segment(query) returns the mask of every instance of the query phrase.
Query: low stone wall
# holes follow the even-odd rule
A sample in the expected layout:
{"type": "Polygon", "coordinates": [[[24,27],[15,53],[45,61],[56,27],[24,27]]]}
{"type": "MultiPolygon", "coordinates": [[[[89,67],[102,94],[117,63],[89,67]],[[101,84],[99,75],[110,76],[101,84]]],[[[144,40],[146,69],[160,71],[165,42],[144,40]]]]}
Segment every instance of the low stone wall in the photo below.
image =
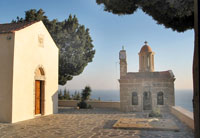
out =
{"type": "Polygon", "coordinates": [[[74,100],[59,100],[58,102],[58,106],[61,107],[77,107],[77,103],[80,101],[74,100]]]}
{"type": "MultiPolygon", "coordinates": [[[[97,101],[88,101],[86,102],[94,108],[111,108],[120,109],[120,102],[113,102],[97,101]]],[[[74,100],[59,100],[58,102],[58,106],[61,107],[77,107],[77,103],[80,101],[74,100]]]]}
{"type": "Polygon", "coordinates": [[[171,113],[173,114],[179,119],[192,129],[194,130],[194,122],[193,113],[179,106],[172,106],[171,109],[171,113]]]}

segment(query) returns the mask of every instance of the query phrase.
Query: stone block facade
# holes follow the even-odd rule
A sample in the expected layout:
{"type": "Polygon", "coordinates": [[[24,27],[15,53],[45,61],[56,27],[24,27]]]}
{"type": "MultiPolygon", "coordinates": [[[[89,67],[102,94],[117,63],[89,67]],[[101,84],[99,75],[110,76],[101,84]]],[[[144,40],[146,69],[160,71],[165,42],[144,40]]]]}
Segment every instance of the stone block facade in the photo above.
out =
{"type": "Polygon", "coordinates": [[[167,71],[157,72],[154,71],[154,60],[152,55],[154,55],[154,52],[152,52],[151,48],[145,44],[142,48],[139,54],[140,56],[140,62],[140,67],[139,72],[133,72],[127,73],[124,66],[127,66],[126,61],[126,54],[124,49],[120,51],[120,77],[119,81],[120,85],[120,110],[126,112],[134,111],[155,110],[159,109],[160,110],[164,110],[168,108],[170,106],[174,106],[175,102],[174,93],[174,84],[175,78],[173,73],[171,70],[167,71]],[[142,56],[146,54],[144,57],[144,61],[142,56]],[[148,54],[152,58],[148,59],[149,58],[148,54]]]}

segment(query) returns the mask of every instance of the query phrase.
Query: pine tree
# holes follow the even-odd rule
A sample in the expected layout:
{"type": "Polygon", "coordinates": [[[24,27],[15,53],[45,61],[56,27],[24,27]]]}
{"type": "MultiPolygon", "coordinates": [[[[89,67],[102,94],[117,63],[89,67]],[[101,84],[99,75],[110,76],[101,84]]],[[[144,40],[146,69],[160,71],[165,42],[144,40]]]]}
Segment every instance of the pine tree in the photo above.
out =
{"type": "Polygon", "coordinates": [[[67,100],[67,91],[68,90],[64,89],[63,99],[66,100],[67,100]]]}
{"type": "Polygon", "coordinates": [[[74,96],[74,100],[80,100],[80,93],[76,91],[75,90],[74,96]]]}
{"type": "Polygon", "coordinates": [[[92,91],[90,87],[91,86],[86,86],[82,91],[82,95],[81,99],[84,101],[89,99],[91,94],[91,90],[92,91]]]}
{"type": "MultiPolygon", "coordinates": [[[[81,97],[81,101],[76,105],[80,108],[88,108],[88,106],[86,102],[86,100],[88,100],[90,96],[92,91],[90,87],[91,86],[87,86],[82,90],[81,97]]],[[[91,106],[90,104],[90,108],[93,108],[91,106]]]]}
{"type": "Polygon", "coordinates": [[[71,92],[67,91],[66,96],[66,100],[71,100],[73,98],[70,97],[70,93],[71,92]]]}
{"type": "Polygon", "coordinates": [[[76,98],[76,100],[80,100],[81,98],[80,93],[78,91],[76,98]]]}
{"type": "Polygon", "coordinates": [[[63,97],[61,89],[60,89],[58,93],[58,99],[61,100],[63,99],[63,97]]]}

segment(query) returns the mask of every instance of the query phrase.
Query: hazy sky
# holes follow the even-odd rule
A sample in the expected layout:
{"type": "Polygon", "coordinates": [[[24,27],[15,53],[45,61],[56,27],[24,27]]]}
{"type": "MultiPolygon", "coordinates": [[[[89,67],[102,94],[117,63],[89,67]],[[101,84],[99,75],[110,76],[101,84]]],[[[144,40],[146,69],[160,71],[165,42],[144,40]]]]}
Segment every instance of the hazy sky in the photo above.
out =
{"type": "Polygon", "coordinates": [[[103,7],[96,4],[95,0],[0,0],[0,23],[6,23],[17,17],[17,16],[24,17],[24,12],[32,8],[38,9],[41,8],[45,11],[50,20],[56,18],[61,21],[68,18],[69,14],[75,14],[78,18],[80,24],[83,24],[90,29],[90,33],[96,50],[96,53],[92,63],[87,66],[82,74],[76,77],[66,85],[67,89],[82,89],[86,85],[90,85],[94,89],[119,89],[119,85],[118,81],[119,77],[119,52],[123,44],[127,52],[128,72],[137,72],[139,68],[139,60],[138,53],[146,40],[155,53],[155,70],[158,71],[172,70],[176,76],[175,87],[177,89],[192,89],[192,65],[194,45],[194,31],[190,30],[183,33],[178,33],[166,28],[162,25],[157,25],[155,21],[149,16],[145,14],[140,10],[139,10],[133,15],[120,16],[109,13],[103,11],[103,7]]]}

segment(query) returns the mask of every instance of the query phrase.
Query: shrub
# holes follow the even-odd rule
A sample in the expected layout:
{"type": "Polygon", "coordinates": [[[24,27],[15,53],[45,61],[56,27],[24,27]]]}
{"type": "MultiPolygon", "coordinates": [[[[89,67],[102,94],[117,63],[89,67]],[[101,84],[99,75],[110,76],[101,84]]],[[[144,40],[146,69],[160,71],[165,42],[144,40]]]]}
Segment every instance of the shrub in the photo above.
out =
{"type": "Polygon", "coordinates": [[[80,108],[86,109],[87,108],[92,108],[91,105],[87,106],[86,100],[88,100],[91,94],[91,88],[88,86],[87,86],[82,90],[81,97],[81,102],[80,102],[76,105],[80,108]]]}
{"type": "Polygon", "coordinates": [[[81,98],[80,93],[76,91],[75,92],[73,98],[73,100],[80,100],[81,98]]]}
{"type": "Polygon", "coordinates": [[[58,95],[58,99],[61,100],[63,99],[62,91],[60,90],[59,89],[58,95]]]}
{"type": "Polygon", "coordinates": [[[87,107],[87,103],[84,101],[79,102],[77,105],[80,109],[81,108],[86,109],[87,107]]]}
{"type": "Polygon", "coordinates": [[[89,107],[87,108],[92,109],[92,106],[90,105],[87,106],[89,107]]]}
{"type": "Polygon", "coordinates": [[[159,109],[155,110],[153,110],[149,113],[149,117],[162,117],[162,114],[161,114],[159,109]]]}

